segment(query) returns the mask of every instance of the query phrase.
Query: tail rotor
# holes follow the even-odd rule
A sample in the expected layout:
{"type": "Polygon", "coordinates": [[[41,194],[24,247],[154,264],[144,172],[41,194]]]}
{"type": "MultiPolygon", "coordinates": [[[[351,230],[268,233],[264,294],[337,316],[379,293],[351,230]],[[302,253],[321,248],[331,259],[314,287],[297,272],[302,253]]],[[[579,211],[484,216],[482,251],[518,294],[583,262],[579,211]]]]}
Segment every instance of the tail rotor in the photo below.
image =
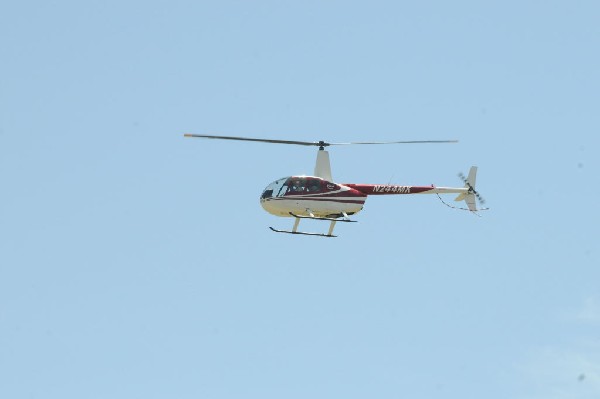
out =
{"type": "Polygon", "coordinates": [[[488,208],[477,207],[479,202],[479,205],[485,205],[485,201],[483,197],[475,190],[476,182],[477,166],[472,166],[467,177],[463,173],[459,173],[458,176],[464,183],[464,187],[468,190],[465,192],[460,194],[454,201],[459,201],[463,200],[466,202],[468,209],[462,208],[457,208],[460,209],[468,210],[475,214],[479,211],[490,209],[488,208]]]}
{"type": "Polygon", "coordinates": [[[438,194],[438,198],[447,206],[454,209],[467,210],[480,217],[477,212],[490,209],[482,207],[485,203],[484,199],[475,188],[476,182],[477,166],[472,166],[467,177],[462,172],[457,175],[463,181],[464,185],[463,191],[455,198],[455,201],[465,201],[467,208],[463,208],[451,205],[445,202],[438,194]]]}
{"type": "MultiPolygon", "coordinates": [[[[475,179],[473,175],[472,183],[462,172],[458,174],[458,177],[465,183],[465,187],[469,189],[469,193],[475,195],[475,196],[481,205],[485,205],[486,201],[485,200],[475,189],[475,179]]],[[[471,169],[475,168],[477,167],[471,167],[473,168],[471,169]]]]}

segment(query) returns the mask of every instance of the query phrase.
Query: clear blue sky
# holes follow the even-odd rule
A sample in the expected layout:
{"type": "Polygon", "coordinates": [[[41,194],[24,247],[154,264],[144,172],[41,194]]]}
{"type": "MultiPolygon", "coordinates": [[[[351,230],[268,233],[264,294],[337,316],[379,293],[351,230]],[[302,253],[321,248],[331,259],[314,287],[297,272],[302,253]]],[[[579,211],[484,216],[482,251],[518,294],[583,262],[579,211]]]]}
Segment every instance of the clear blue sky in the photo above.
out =
{"type": "MultiPolygon", "coordinates": [[[[0,7],[0,271],[0,398],[261,398],[451,398],[584,399],[600,397],[600,283],[599,258],[600,4],[595,1],[428,1],[424,2],[270,1],[12,1],[0,7]],[[478,187],[492,209],[480,218],[444,207],[434,196],[370,198],[355,224],[337,225],[338,239],[323,239],[271,233],[267,226],[289,229],[293,221],[264,213],[257,200],[264,186],[282,176],[313,172],[315,148],[184,139],[184,132],[254,136],[281,139],[338,141],[460,139],[459,145],[344,147],[331,149],[333,176],[338,182],[461,185],[456,174],[478,164],[478,187]]],[[[325,230],[327,225],[303,220],[306,230],[325,230]]]]}

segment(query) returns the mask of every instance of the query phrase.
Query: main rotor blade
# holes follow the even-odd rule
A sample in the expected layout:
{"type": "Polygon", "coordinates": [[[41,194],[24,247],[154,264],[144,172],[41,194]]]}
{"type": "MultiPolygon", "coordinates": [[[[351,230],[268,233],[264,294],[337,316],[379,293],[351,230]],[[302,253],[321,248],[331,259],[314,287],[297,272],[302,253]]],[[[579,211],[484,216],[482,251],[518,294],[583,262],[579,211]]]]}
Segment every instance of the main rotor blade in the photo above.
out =
{"type": "Polygon", "coordinates": [[[410,144],[433,143],[457,143],[459,140],[419,140],[417,141],[403,141],[381,142],[358,142],[336,143],[327,143],[327,145],[368,145],[391,144],[410,144]]]}
{"type": "Polygon", "coordinates": [[[219,139],[230,140],[245,141],[260,142],[282,144],[288,144],[308,146],[318,146],[321,144],[317,142],[294,141],[288,140],[265,139],[253,138],[242,137],[226,136],[208,135],[188,134],[184,134],[184,137],[206,138],[209,139],[219,139]]]}
{"type": "Polygon", "coordinates": [[[317,146],[321,148],[333,145],[370,145],[393,144],[415,144],[438,143],[457,143],[459,140],[428,140],[406,141],[373,142],[357,142],[335,143],[330,143],[323,141],[313,142],[289,140],[267,139],[254,138],[230,136],[210,135],[188,134],[184,134],[185,137],[203,138],[210,139],[218,139],[242,141],[260,142],[280,144],[287,144],[307,146],[317,146]]]}

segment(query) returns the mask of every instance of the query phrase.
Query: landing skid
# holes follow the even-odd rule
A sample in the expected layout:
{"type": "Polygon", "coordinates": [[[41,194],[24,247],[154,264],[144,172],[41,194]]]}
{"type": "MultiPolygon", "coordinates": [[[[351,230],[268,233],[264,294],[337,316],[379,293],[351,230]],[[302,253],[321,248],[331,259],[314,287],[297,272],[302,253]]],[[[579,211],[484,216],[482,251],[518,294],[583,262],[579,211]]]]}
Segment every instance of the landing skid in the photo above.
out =
{"type": "Polygon", "coordinates": [[[338,237],[335,235],[331,235],[319,233],[315,233],[303,232],[295,231],[279,230],[272,227],[268,227],[273,231],[279,233],[297,234],[302,235],[316,236],[325,237],[338,237]]]}
{"type": "Polygon", "coordinates": [[[297,215],[291,212],[289,214],[295,218],[294,225],[292,231],[285,230],[281,230],[270,227],[271,230],[275,232],[280,233],[296,234],[313,236],[328,237],[338,237],[332,234],[336,223],[339,221],[342,222],[357,222],[353,220],[349,220],[347,214],[343,213],[345,218],[335,219],[337,218],[317,217],[315,216],[309,211],[310,216],[305,216],[297,215]],[[298,226],[301,219],[308,219],[330,221],[330,226],[327,234],[318,233],[304,232],[298,231],[298,226]]]}

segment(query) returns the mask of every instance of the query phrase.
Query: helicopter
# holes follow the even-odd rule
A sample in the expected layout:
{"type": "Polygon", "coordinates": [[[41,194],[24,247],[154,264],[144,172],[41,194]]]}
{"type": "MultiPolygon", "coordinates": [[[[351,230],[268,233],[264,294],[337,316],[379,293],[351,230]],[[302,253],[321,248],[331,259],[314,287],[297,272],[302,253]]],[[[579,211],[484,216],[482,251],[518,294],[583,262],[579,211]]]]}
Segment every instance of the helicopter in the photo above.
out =
{"type": "Polygon", "coordinates": [[[323,141],[314,142],[213,135],[202,135],[185,133],[183,137],[242,141],[307,146],[317,146],[318,150],[313,176],[297,175],[283,177],[272,182],[263,191],[260,197],[260,203],[263,209],[273,215],[281,217],[291,217],[295,218],[292,230],[282,230],[269,227],[273,232],[324,237],[336,237],[333,232],[337,222],[357,222],[349,217],[361,211],[368,196],[384,195],[436,194],[443,203],[451,208],[467,210],[475,214],[481,210],[485,210],[489,208],[478,208],[477,202],[484,204],[484,200],[475,189],[476,182],[477,166],[472,166],[467,176],[459,174],[464,183],[464,187],[411,186],[386,184],[335,183],[332,177],[329,154],[324,148],[331,146],[354,145],[457,143],[457,140],[436,140],[332,143],[323,141]],[[330,222],[327,233],[318,233],[299,231],[298,229],[301,219],[309,219],[330,222]],[[458,194],[454,201],[465,201],[467,208],[460,208],[446,204],[438,194],[458,194]]]}

